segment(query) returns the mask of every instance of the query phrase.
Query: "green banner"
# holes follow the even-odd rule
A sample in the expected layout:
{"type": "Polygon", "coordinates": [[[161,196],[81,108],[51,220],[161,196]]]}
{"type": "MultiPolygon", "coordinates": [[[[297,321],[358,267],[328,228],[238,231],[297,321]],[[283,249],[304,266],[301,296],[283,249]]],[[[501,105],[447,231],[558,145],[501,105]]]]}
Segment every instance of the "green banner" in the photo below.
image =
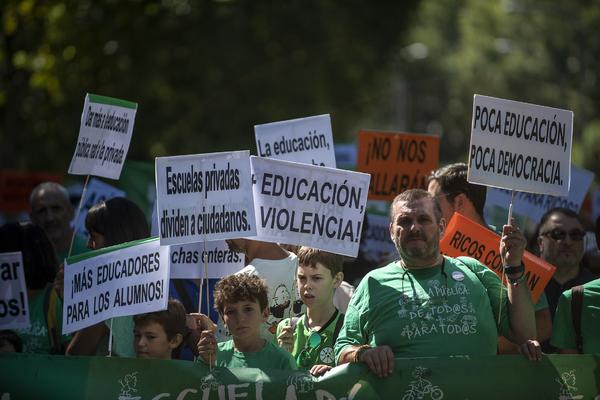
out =
{"type": "Polygon", "coordinates": [[[336,368],[320,378],[314,378],[304,372],[274,370],[209,368],[202,364],[183,361],[146,360],[122,358],[43,356],[45,355],[0,354],[0,399],[115,399],[119,400],[164,399],[190,400],[277,399],[317,399],[321,400],[382,399],[530,399],[600,399],[600,355],[560,355],[545,356],[541,362],[529,362],[521,356],[503,356],[397,359],[393,374],[389,378],[380,379],[371,374],[364,365],[351,364],[336,368]]]}

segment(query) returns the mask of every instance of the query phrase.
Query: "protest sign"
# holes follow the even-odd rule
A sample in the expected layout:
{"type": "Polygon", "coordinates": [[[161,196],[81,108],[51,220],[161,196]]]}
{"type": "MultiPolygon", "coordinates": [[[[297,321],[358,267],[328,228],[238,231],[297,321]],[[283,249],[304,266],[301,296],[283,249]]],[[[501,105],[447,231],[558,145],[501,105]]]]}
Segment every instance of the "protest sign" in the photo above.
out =
{"type": "Polygon", "coordinates": [[[220,278],[238,271],[244,267],[244,256],[229,249],[225,241],[213,241],[204,243],[192,243],[180,245],[170,245],[171,279],[189,279],[220,278]],[[204,275],[205,265],[208,272],[207,276],[204,275]]]}
{"type": "MultiPolygon", "coordinates": [[[[440,249],[442,253],[452,257],[465,256],[474,258],[495,272],[498,276],[502,277],[503,268],[501,256],[499,251],[500,243],[500,237],[492,231],[460,214],[455,212],[447,226],[443,237],[440,241],[440,249]]],[[[525,267],[525,274],[532,296],[532,301],[536,302],[556,270],[555,267],[532,254],[526,251],[522,260],[525,267]]]]}
{"type": "Polygon", "coordinates": [[[591,200],[591,208],[592,220],[595,222],[598,217],[600,217],[600,188],[596,188],[592,193],[591,200]]]}
{"type": "Polygon", "coordinates": [[[569,188],[570,178],[573,115],[571,111],[478,95],[474,95],[473,115],[469,156],[468,182],[512,190],[561,196],[567,196],[569,188]]]}
{"type": "MultiPolygon", "coordinates": [[[[564,197],[558,197],[550,195],[530,193],[517,191],[515,192],[513,202],[513,213],[528,217],[533,223],[537,224],[545,212],[556,207],[561,207],[570,209],[577,213],[579,213],[587,192],[594,178],[594,173],[590,171],[572,166],[572,177],[568,195],[564,197]]],[[[496,206],[507,209],[511,199],[511,191],[505,189],[493,188],[487,188],[486,207],[496,206]]]]}
{"type": "Polygon", "coordinates": [[[153,238],[114,246],[68,258],[64,274],[63,335],[111,318],[161,310],[167,308],[169,281],[169,256],[168,247],[160,246],[158,238],[153,238]]]}
{"type": "Polygon", "coordinates": [[[161,245],[169,245],[254,236],[256,232],[249,155],[249,151],[228,152],[156,158],[157,208],[161,245]]]}
{"type": "Polygon", "coordinates": [[[358,141],[358,161],[357,170],[363,172],[371,174],[371,183],[369,189],[369,200],[392,200],[398,194],[408,189],[418,188],[427,190],[427,176],[438,167],[439,151],[439,137],[431,135],[425,135],[391,132],[382,132],[362,130],[359,134],[358,141]]]}
{"type": "Polygon", "coordinates": [[[320,377],[314,377],[308,371],[247,368],[210,367],[202,362],[184,362],[176,360],[106,357],[72,357],[31,354],[6,353],[2,355],[3,372],[0,376],[0,395],[1,399],[124,400],[236,400],[279,400],[284,399],[313,400],[361,400],[394,399],[417,400],[468,399],[600,399],[600,356],[596,354],[568,355],[547,354],[538,362],[528,361],[523,355],[407,358],[394,357],[392,373],[383,379],[370,372],[366,363],[349,363],[336,367],[320,377]]]}
{"type": "Polygon", "coordinates": [[[356,257],[358,251],[370,177],[366,174],[323,167],[257,157],[252,156],[251,160],[254,184],[255,214],[257,218],[257,235],[260,240],[309,246],[335,253],[356,257]]]}
{"type": "Polygon", "coordinates": [[[375,213],[369,210],[366,219],[366,230],[362,239],[361,247],[365,258],[375,265],[380,265],[384,260],[388,260],[397,257],[397,251],[395,246],[390,237],[389,227],[390,221],[389,216],[375,213]]]}
{"type": "Polygon", "coordinates": [[[0,253],[0,329],[27,329],[30,325],[28,295],[26,286],[23,262],[21,252],[11,252],[9,253],[0,253]]]}
{"type": "Polygon", "coordinates": [[[86,93],[78,139],[68,172],[77,175],[93,175],[118,180],[125,161],[132,135],[137,107],[137,103],[86,93]]]}
{"type": "Polygon", "coordinates": [[[87,189],[85,192],[85,199],[82,200],[82,207],[79,213],[74,227],[77,233],[78,234],[87,237],[88,233],[85,227],[85,220],[89,210],[94,205],[106,200],[116,197],[125,197],[125,192],[110,185],[96,178],[93,178],[89,181],[87,189]]]}
{"type": "Polygon", "coordinates": [[[41,183],[48,181],[62,183],[63,179],[62,175],[50,173],[25,171],[20,171],[2,170],[0,173],[0,211],[15,213],[29,211],[30,207],[29,201],[32,190],[41,183]]]}
{"type": "Polygon", "coordinates": [[[276,122],[254,126],[258,156],[264,157],[336,168],[336,163],[330,118],[329,114],[276,122]]]}

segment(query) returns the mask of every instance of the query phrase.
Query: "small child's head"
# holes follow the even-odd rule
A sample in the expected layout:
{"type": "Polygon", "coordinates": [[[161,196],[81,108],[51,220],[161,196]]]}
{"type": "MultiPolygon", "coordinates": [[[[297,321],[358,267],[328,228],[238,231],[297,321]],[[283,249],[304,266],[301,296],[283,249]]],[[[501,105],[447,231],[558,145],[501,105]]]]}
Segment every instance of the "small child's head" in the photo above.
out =
{"type": "Polygon", "coordinates": [[[186,331],[186,311],[181,302],[175,299],[170,299],[166,310],[141,314],[133,316],[134,324],[134,346],[136,354],[138,358],[147,358],[172,359],[172,352],[180,346],[186,331]]]}
{"type": "Polygon", "coordinates": [[[318,249],[302,246],[297,253],[299,265],[297,273],[297,284],[299,293],[302,300],[309,308],[313,306],[325,306],[333,302],[333,295],[335,288],[339,287],[344,278],[343,269],[343,257],[340,255],[323,251],[318,249]]]}
{"type": "Polygon", "coordinates": [[[0,330],[0,353],[11,352],[16,352],[21,353],[23,348],[22,340],[14,331],[10,330],[0,330]]]}
{"type": "Polygon", "coordinates": [[[267,320],[269,314],[268,305],[268,288],[265,280],[253,274],[245,273],[240,273],[227,276],[221,279],[215,287],[214,294],[214,307],[218,311],[234,340],[241,338],[260,338],[260,325],[267,320]]]}

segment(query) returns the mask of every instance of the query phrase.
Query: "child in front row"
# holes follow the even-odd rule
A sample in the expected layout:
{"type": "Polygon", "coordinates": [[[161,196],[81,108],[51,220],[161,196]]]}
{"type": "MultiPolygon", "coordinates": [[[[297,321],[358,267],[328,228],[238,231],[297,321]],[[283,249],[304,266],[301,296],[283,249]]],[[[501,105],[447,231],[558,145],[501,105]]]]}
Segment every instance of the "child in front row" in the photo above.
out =
{"type": "Polygon", "coordinates": [[[133,316],[134,328],[134,350],[138,358],[149,358],[168,359],[177,358],[179,350],[185,334],[187,330],[186,325],[186,311],[182,303],[175,299],[170,299],[166,310],[136,315],[133,316]]]}
{"type": "Polygon", "coordinates": [[[222,278],[215,287],[214,296],[214,304],[233,339],[217,344],[213,330],[206,330],[202,332],[198,344],[199,359],[207,364],[231,368],[241,368],[245,367],[265,369],[297,369],[295,362],[289,353],[261,337],[261,326],[269,316],[267,286],[263,279],[253,274],[241,273],[222,278]]]}
{"type": "Polygon", "coordinates": [[[336,365],[333,347],[343,323],[344,315],[335,308],[333,301],[335,289],[339,287],[343,279],[343,256],[308,247],[302,246],[297,253],[299,266],[297,270],[297,285],[300,297],[306,307],[306,313],[302,316],[285,319],[279,323],[276,334],[279,345],[289,351],[295,359],[300,369],[309,370],[312,375],[319,377],[336,365]]]}

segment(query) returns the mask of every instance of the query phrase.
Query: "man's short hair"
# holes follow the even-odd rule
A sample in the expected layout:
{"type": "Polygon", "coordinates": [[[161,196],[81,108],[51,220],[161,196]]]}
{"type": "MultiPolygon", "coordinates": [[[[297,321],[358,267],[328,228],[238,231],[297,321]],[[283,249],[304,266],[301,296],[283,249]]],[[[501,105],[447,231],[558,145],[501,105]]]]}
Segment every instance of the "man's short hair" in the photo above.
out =
{"type": "Polygon", "coordinates": [[[316,263],[320,263],[330,271],[332,276],[334,276],[339,272],[343,272],[343,263],[344,261],[343,256],[318,249],[305,246],[302,246],[297,253],[299,266],[309,266],[316,269],[316,263]]]}
{"type": "Polygon", "coordinates": [[[186,311],[182,303],[176,299],[169,299],[167,309],[159,311],[135,315],[133,316],[133,320],[136,326],[145,325],[149,323],[154,322],[162,326],[166,333],[169,340],[173,339],[176,334],[180,334],[185,337],[186,329],[186,311]]]}
{"type": "Polygon", "coordinates": [[[541,229],[550,218],[553,214],[561,214],[567,217],[576,219],[578,221],[582,228],[584,228],[584,223],[578,213],[577,213],[570,209],[561,207],[556,207],[547,211],[542,217],[536,229],[535,238],[537,238],[540,234],[541,229]]]}
{"type": "Polygon", "coordinates": [[[486,186],[470,183],[467,180],[468,165],[464,163],[456,163],[447,165],[432,172],[428,178],[428,182],[435,181],[439,184],[441,191],[447,198],[451,204],[455,197],[462,193],[471,201],[477,213],[483,218],[484,208],[486,200],[487,190],[486,186]]]}
{"type": "Polygon", "coordinates": [[[390,219],[393,224],[394,220],[394,213],[395,205],[400,202],[404,202],[409,203],[415,202],[425,198],[431,199],[433,203],[434,212],[436,220],[438,224],[442,217],[442,212],[440,204],[437,198],[426,191],[421,189],[410,189],[401,193],[395,197],[390,207],[390,219]]]}
{"type": "Polygon", "coordinates": [[[261,311],[268,307],[268,287],[265,280],[254,274],[246,273],[240,273],[227,276],[221,279],[216,285],[214,291],[214,308],[222,315],[226,305],[236,303],[242,301],[258,301],[261,311]]]}
{"type": "Polygon", "coordinates": [[[32,206],[38,195],[42,191],[55,192],[60,194],[64,199],[67,204],[71,205],[68,190],[63,186],[55,182],[49,181],[40,184],[33,189],[30,195],[29,201],[31,206],[32,206]]]}

